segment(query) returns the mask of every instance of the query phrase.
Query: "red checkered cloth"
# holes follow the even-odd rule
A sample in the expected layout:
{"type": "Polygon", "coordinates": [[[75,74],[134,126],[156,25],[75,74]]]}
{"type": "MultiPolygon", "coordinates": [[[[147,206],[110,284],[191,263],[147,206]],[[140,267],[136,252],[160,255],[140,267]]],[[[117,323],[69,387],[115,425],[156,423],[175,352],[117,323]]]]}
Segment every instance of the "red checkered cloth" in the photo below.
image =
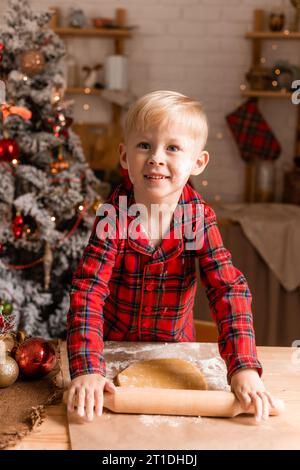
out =
{"type": "Polygon", "coordinates": [[[263,160],[274,160],[278,158],[281,152],[281,146],[258,108],[257,100],[253,99],[249,99],[233,112],[227,115],[226,118],[228,124],[236,141],[241,154],[242,159],[247,162],[254,160],[256,158],[263,160]]]}

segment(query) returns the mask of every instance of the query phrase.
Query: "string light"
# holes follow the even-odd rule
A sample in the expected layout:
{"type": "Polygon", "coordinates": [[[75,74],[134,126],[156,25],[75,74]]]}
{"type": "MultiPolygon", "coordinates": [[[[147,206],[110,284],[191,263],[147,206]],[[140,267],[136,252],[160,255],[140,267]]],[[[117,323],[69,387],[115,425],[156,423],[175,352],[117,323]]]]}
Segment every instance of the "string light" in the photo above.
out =
{"type": "Polygon", "coordinates": [[[52,222],[55,222],[56,218],[55,216],[52,216],[51,219],[52,222]]]}
{"type": "Polygon", "coordinates": [[[243,91],[247,90],[246,89],[246,85],[245,84],[241,84],[240,86],[240,90],[243,91]]]}
{"type": "Polygon", "coordinates": [[[53,101],[54,103],[58,103],[60,101],[60,97],[58,93],[56,92],[54,96],[53,97],[53,101]]]}
{"type": "Polygon", "coordinates": [[[280,75],[281,72],[280,69],[277,68],[275,71],[276,76],[277,75],[280,75]]]}
{"type": "Polygon", "coordinates": [[[87,111],[91,108],[90,107],[89,104],[84,104],[83,107],[84,110],[87,111]]]}
{"type": "Polygon", "coordinates": [[[277,87],[278,83],[276,80],[273,80],[272,82],[272,86],[275,87],[277,87]]]}
{"type": "Polygon", "coordinates": [[[206,180],[202,180],[202,185],[204,186],[208,186],[208,181],[206,180]]]}
{"type": "Polygon", "coordinates": [[[87,88],[84,89],[84,93],[86,94],[90,94],[91,93],[91,89],[87,87],[87,88]]]}
{"type": "Polygon", "coordinates": [[[217,202],[221,200],[221,196],[219,195],[215,195],[214,199],[216,200],[214,201],[218,201],[217,202]]]}
{"type": "Polygon", "coordinates": [[[223,133],[222,132],[218,132],[216,135],[217,139],[221,140],[222,138],[223,140],[223,133]]]}
{"type": "Polygon", "coordinates": [[[83,205],[79,205],[78,208],[79,211],[83,211],[84,210],[84,206],[83,205]]]}
{"type": "Polygon", "coordinates": [[[17,159],[13,159],[11,163],[13,164],[11,165],[17,166],[19,162],[17,159]]]}
{"type": "Polygon", "coordinates": [[[261,57],[260,60],[260,61],[262,64],[266,63],[266,58],[265,57],[261,57]]]}
{"type": "Polygon", "coordinates": [[[28,79],[28,78],[25,74],[23,77],[23,81],[25,81],[25,83],[28,79]]]}
{"type": "Polygon", "coordinates": [[[64,114],[60,113],[58,116],[58,118],[61,122],[65,122],[65,118],[64,114]]]}
{"type": "Polygon", "coordinates": [[[287,29],[285,30],[284,31],[284,35],[289,35],[290,33],[291,32],[287,29]]]}
{"type": "Polygon", "coordinates": [[[272,50],[274,50],[274,51],[278,49],[278,45],[276,44],[272,44],[272,50]]]}

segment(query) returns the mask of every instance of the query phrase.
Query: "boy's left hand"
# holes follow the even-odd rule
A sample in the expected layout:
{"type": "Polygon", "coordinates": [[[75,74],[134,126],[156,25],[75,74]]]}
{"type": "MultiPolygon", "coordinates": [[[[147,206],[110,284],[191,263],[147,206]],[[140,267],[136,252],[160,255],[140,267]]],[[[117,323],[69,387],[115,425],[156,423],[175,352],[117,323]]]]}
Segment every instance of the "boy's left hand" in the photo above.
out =
{"type": "Polygon", "coordinates": [[[244,409],[247,410],[252,403],[254,405],[255,413],[255,418],[258,422],[262,419],[267,420],[269,416],[269,412],[270,406],[275,407],[272,396],[267,392],[263,383],[256,369],[242,369],[234,374],[231,379],[231,391],[234,393],[244,409]]]}

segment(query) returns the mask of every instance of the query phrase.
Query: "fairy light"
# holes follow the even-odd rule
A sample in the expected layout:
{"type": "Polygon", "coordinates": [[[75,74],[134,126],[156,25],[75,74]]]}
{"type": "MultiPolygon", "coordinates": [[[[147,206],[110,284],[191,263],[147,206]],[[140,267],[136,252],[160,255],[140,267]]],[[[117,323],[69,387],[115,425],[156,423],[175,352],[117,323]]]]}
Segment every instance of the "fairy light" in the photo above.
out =
{"type": "Polygon", "coordinates": [[[11,163],[13,164],[11,165],[17,166],[19,162],[17,159],[13,159],[11,163]]]}
{"type": "Polygon", "coordinates": [[[278,45],[276,44],[272,44],[272,50],[276,51],[278,49],[278,45]]]}
{"type": "Polygon", "coordinates": [[[84,93],[86,94],[90,94],[91,92],[91,88],[88,87],[84,89],[84,93]]]}
{"type": "Polygon", "coordinates": [[[206,187],[207,185],[208,187],[208,181],[206,180],[202,180],[202,185],[206,187]]]}
{"type": "Polygon", "coordinates": [[[221,200],[221,196],[217,194],[216,196],[215,194],[214,200],[217,202],[221,200]]]}
{"type": "Polygon", "coordinates": [[[284,35],[289,35],[290,33],[291,32],[287,29],[285,30],[284,31],[284,35]]]}
{"type": "Polygon", "coordinates": [[[240,90],[243,91],[247,90],[246,89],[246,85],[245,84],[241,84],[240,86],[240,90]]]}
{"type": "Polygon", "coordinates": [[[61,112],[58,116],[59,121],[64,122],[65,122],[65,117],[61,112]]]}
{"type": "Polygon", "coordinates": [[[55,216],[51,216],[51,221],[54,222],[55,222],[56,218],[55,216]]]}
{"type": "Polygon", "coordinates": [[[84,210],[84,206],[83,205],[79,205],[78,208],[79,211],[83,211],[84,210]]]}
{"type": "Polygon", "coordinates": [[[276,75],[280,75],[281,72],[279,68],[277,68],[276,70],[275,68],[275,73],[276,75]]]}
{"type": "Polygon", "coordinates": [[[272,86],[275,87],[277,87],[278,83],[276,80],[273,80],[272,82],[272,86]]]}
{"type": "Polygon", "coordinates": [[[223,133],[221,132],[217,132],[216,136],[218,140],[219,138],[219,140],[223,139],[223,133]]]}
{"type": "Polygon", "coordinates": [[[58,93],[56,93],[53,98],[54,103],[56,103],[60,101],[60,97],[58,93]]]}
{"type": "Polygon", "coordinates": [[[29,79],[28,78],[25,74],[23,77],[23,81],[25,82],[29,79]]]}
{"type": "Polygon", "coordinates": [[[261,63],[264,64],[266,63],[266,58],[265,57],[261,57],[260,60],[261,63]]]}
{"type": "Polygon", "coordinates": [[[90,108],[89,104],[84,104],[83,107],[84,111],[88,111],[90,108]]]}

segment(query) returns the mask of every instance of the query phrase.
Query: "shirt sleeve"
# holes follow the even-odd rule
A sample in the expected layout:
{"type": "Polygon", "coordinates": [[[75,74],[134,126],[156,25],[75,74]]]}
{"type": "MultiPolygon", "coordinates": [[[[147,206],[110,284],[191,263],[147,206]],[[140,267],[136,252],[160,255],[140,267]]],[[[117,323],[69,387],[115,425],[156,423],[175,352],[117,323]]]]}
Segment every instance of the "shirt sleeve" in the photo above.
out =
{"type": "Polygon", "coordinates": [[[257,357],[254,328],[251,307],[252,297],[245,277],[238,269],[233,266],[231,255],[224,245],[217,224],[215,212],[209,206],[205,206],[204,214],[203,239],[203,244],[198,253],[201,280],[205,288],[213,318],[217,325],[219,334],[218,341],[220,355],[226,363],[228,373],[227,377],[229,384],[233,375],[238,369],[251,368],[256,369],[261,377],[262,367],[257,357]]]}
{"type": "Polygon", "coordinates": [[[106,298],[109,294],[109,289],[108,285],[111,277],[117,251],[117,236],[105,238],[97,235],[97,225],[99,221],[99,217],[97,217],[87,246],[72,279],[72,284],[70,294],[70,307],[67,318],[67,345],[69,361],[70,374],[72,379],[80,375],[87,374],[98,373],[104,376],[106,372],[105,363],[103,355],[104,344],[103,339],[103,306],[106,298]]]}

